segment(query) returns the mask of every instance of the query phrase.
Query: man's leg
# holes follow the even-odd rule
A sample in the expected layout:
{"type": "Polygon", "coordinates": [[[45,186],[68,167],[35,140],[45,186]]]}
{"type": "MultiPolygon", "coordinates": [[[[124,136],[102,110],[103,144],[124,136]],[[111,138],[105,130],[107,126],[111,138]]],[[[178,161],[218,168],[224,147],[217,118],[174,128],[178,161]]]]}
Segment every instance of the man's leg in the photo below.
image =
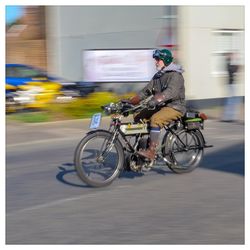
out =
{"type": "Polygon", "coordinates": [[[150,120],[150,119],[155,113],[159,111],[159,109],[152,110],[144,109],[142,110],[138,113],[137,112],[134,116],[134,120],[136,123],[141,121],[139,120],[147,119],[145,120],[150,120]]]}
{"type": "Polygon", "coordinates": [[[172,121],[182,117],[182,113],[172,108],[168,107],[163,107],[160,111],[156,113],[151,117],[150,122],[151,127],[158,127],[162,128],[165,125],[167,125],[172,121]]]}
{"type": "Polygon", "coordinates": [[[169,124],[172,120],[175,120],[183,116],[182,115],[179,111],[168,107],[164,107],[159,111],[152,116],[150,122],[151,127],[150,132],[150,137],[149,148],[146,150],[141,150],[137,153],[140,155],[151,160],[155,159],[156,152],[156,148],[158,144],[161,128],[165,125],[169,124]]]}

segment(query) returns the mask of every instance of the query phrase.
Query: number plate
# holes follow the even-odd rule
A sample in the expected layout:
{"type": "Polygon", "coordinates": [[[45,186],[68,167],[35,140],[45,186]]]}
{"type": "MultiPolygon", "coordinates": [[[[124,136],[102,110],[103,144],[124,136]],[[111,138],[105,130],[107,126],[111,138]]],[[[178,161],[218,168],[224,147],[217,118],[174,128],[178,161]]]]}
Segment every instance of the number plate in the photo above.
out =
{"type": "Polygon", "coordinates": [[[97,113],[93,115],[91,121],[90,125],[90,129],[95,129],[99,127],[101,122],[101,115],[102,117],[101,113],[97,113]]]}

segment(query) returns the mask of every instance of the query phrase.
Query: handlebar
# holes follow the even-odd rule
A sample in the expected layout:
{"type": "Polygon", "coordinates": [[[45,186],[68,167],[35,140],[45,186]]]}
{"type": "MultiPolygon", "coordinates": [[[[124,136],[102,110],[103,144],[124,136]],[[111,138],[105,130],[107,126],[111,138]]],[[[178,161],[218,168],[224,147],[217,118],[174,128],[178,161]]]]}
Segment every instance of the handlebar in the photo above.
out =
{"type": "Polygon", "coordinates": [[[101,107],[107,115],[116,114],[120,114],[124,116],[128,116],[130,113],[134,113],[147,107],[147,105],[148,101],[153,97],[151,96],[146,99],[142,101],[141,101],[139,105],[133,105],[127,102],[121,101],[120,101],[116,103],[110,103],[101,107]]]}

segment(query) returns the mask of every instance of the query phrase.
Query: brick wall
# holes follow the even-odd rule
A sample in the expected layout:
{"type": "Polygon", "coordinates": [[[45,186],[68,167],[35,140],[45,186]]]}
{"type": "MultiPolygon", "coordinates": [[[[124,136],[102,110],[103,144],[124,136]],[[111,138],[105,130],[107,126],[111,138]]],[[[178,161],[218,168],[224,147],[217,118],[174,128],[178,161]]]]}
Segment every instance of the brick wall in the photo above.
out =
{"type": "Polygon", "coordinates": [[[41,6],[27,6],[25,10],[25,14],[18,22],[18,24],[12,26],[6,30],[6,63],[18,63],[31,65],[47,70],[47,62],[45,28],[45,8],[41,6]]]}
{"type": "Polygon", "coordinates": [[[46,53],[46,47],[45,40],[20,40],[18,41],[9,41],[6,45],[6,63],[18,63],[32,65],[41,68],[45,70],[47,69],[47,65],[46,60],[47,62],[46,53]]]}

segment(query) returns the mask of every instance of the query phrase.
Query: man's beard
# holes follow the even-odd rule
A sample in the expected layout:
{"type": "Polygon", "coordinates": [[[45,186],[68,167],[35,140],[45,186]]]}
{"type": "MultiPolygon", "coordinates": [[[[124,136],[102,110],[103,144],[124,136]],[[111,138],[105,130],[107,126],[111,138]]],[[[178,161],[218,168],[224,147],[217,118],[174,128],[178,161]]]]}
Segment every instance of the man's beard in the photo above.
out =
{"type": "Polygon", "coordinates": [[[163,70],[161,69],[165,66],[161,66],[160,65],[156,66],[156,68],[157,71],[163,70]]]}

